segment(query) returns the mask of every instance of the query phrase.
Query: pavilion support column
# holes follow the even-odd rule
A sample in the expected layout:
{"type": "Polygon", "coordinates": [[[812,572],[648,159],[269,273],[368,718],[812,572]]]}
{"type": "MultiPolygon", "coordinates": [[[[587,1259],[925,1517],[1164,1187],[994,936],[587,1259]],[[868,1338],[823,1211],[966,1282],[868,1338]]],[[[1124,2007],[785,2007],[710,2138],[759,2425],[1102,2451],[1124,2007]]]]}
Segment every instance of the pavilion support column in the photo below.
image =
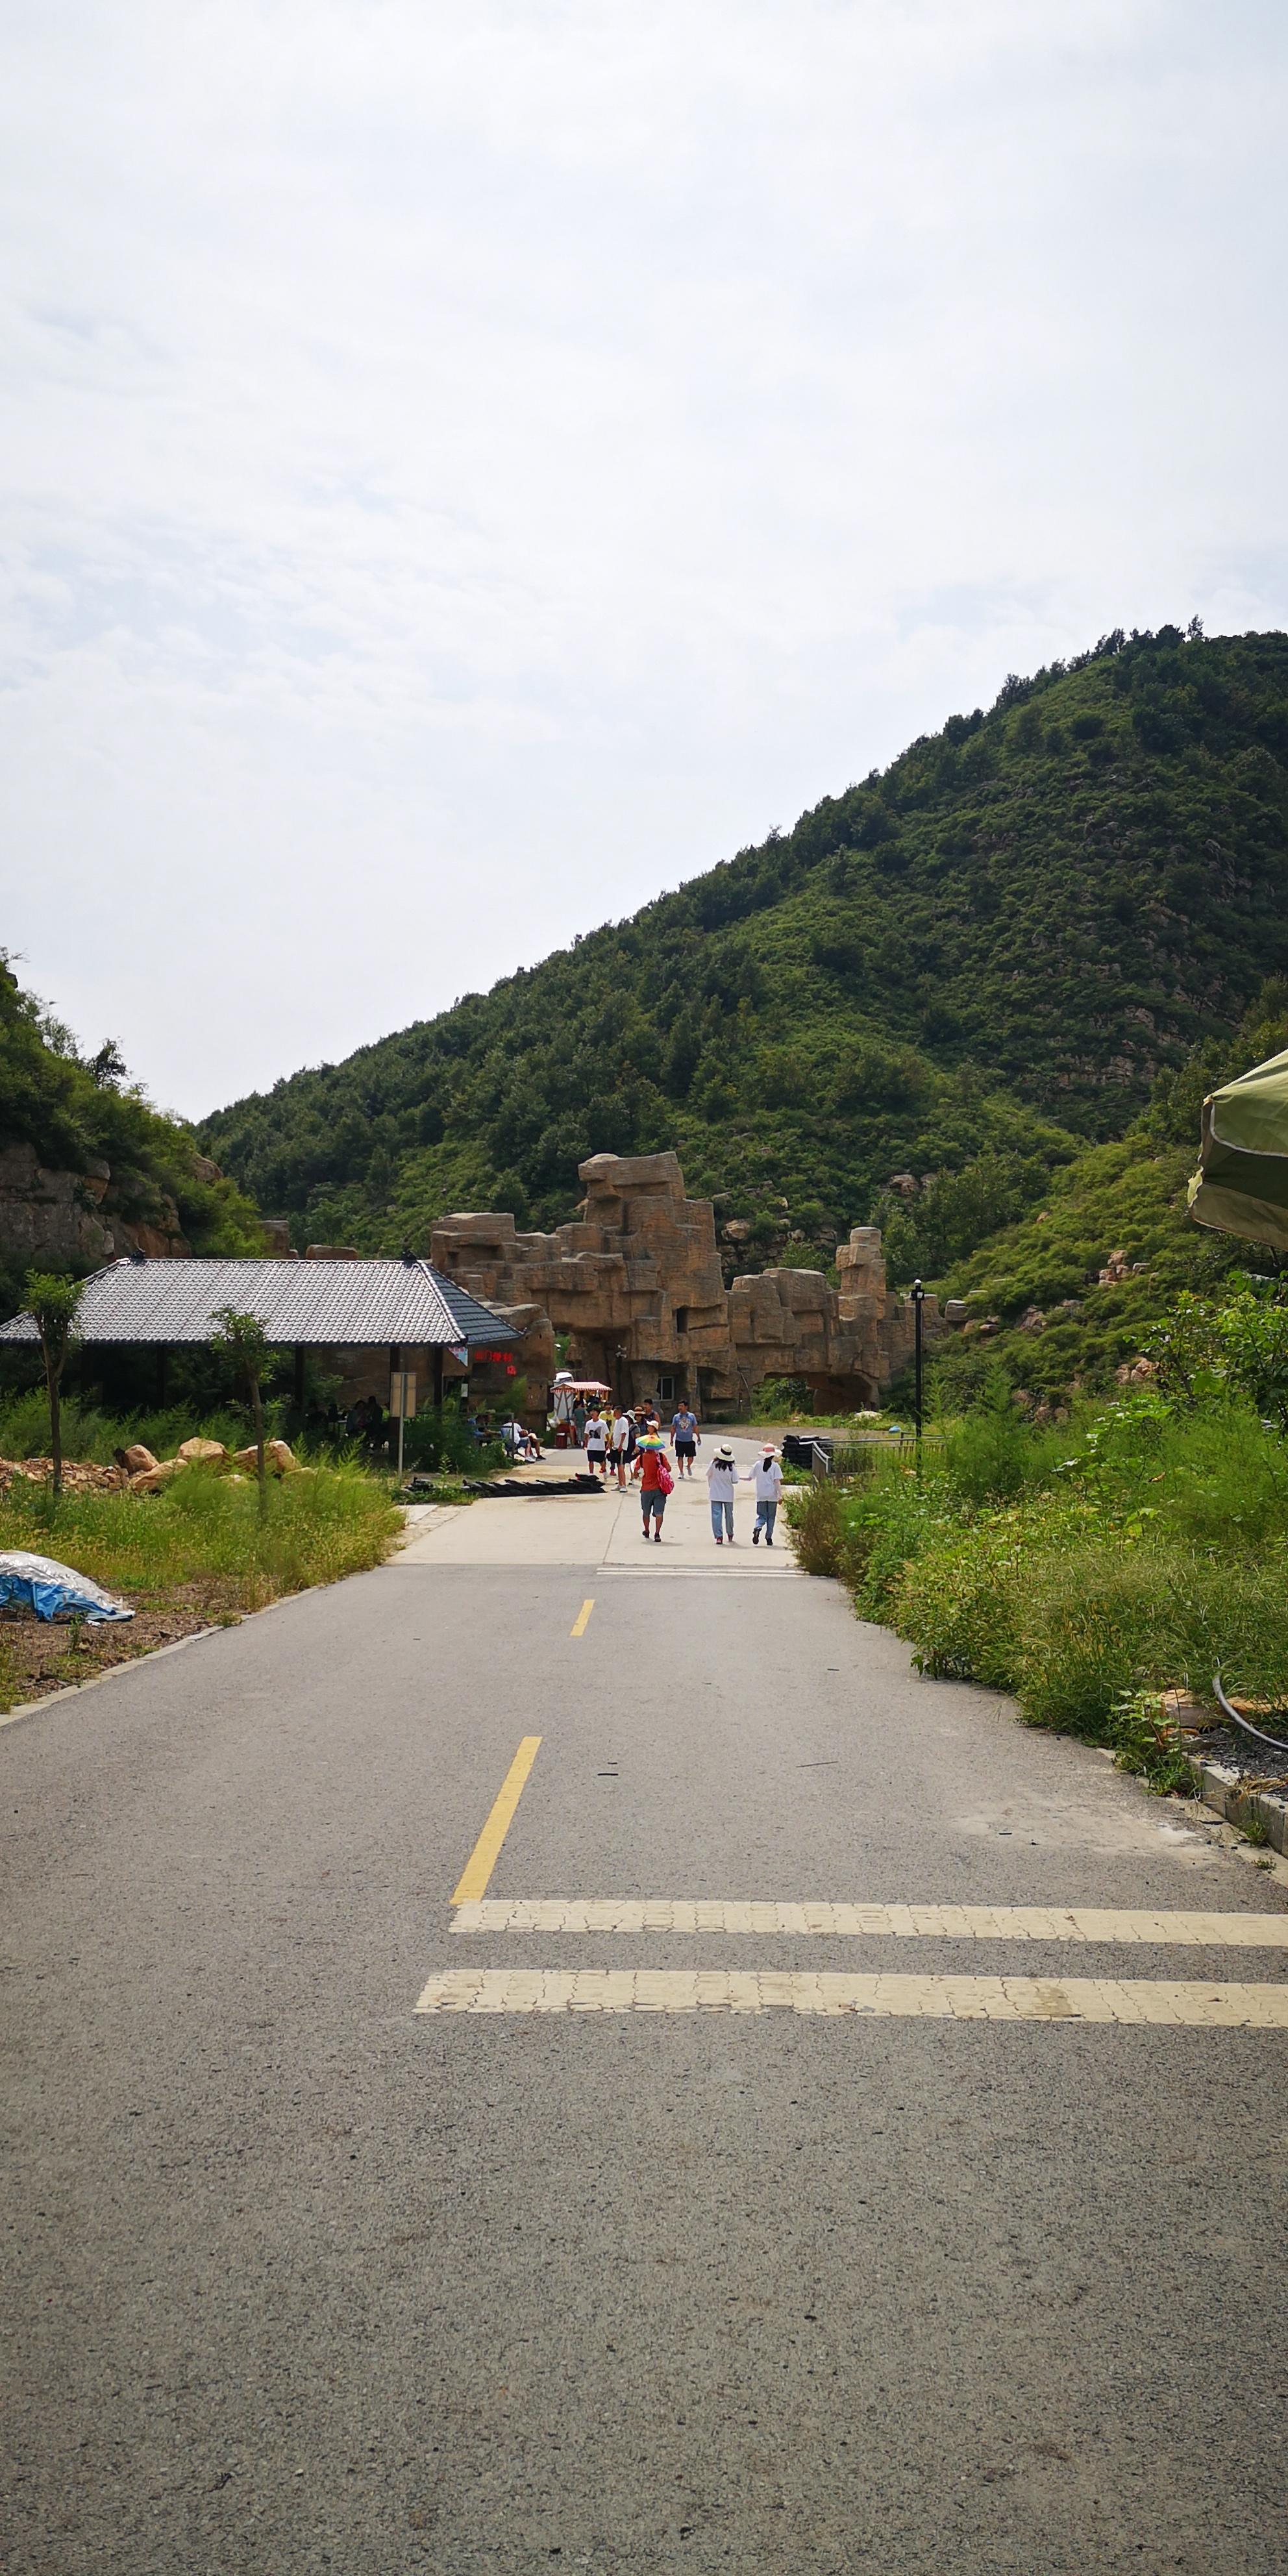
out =
{"type": "Polygon", "coordinates": [[[436,1346],[433,1351],[433,1401],[435,1411],[441,1414],[444,1397],[444,1354],[441,1346],[436,1346]]]}
{"type": "Polygon", "coordinates": [[[294,1346],[293,1357],[293,1404],[297,1414],[302,1413],[304,1405],[304,1346],[298,1343],[294,1346]]]}
{"type": "Polygon", "coordinates": [[[155,1349],[155,1377],[156,1401],[159,1408],[165,1406],[167,1400],[168,1364],[168,1350],[164,1344],[156,1344],[155,1349]]]}

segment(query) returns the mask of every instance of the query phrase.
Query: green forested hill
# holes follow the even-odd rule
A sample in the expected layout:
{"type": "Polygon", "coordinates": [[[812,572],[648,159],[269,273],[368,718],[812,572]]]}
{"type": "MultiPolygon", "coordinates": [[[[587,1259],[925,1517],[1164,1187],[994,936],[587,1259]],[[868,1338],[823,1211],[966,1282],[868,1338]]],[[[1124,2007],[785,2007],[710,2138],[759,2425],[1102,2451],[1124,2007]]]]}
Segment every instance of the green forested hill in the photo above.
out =
{"type": "MultiPolygon", "coordinates": [[[[202,1159],[192,1130],[154,1110],[129,1083],[115,1048],[109,1041],[92,1060],[84,1058],[67,1029],[50,1019],[21,987],[0,951],[0,1148],[29,1145],[45,1169],[80,1174],[107,1163],[111,1177],[100,1207],[104,1215],[165,1228],[176,1213],[185,1238],[199,1252],[259,1251],[264,1241],[257,1213],[232,1182],[201,1170],[202,1159]]],[[[10,1315],[21,1293],[25,1262],[18,1228],[8,1227],[0,1204],[0,1313],[10,1315]]],[[[62,1268],[63,1260],[55,1253],[39,1262],[41,1268],[62,1268]]],[[[85,1205],[99,1205],[97,1193],[85,1205]]]]}
{"type": "Polygon", "coordinates": [[[820,1258],[850,1224],[887,1211],[891,1176],[937,1177],[935,1267],[942,1273],[1048,1196],[1054,1174],[1089,1146],[1123,1136],[1158,1078],[1207,1043],[1228,1039],[1268,973],[1288,968],[1288,636],[1206,639],[1166,627],[1151,636],[1109,636],[1075,663],[1008,680],[991,710],[953,718],[890,765],[636,915],[335,1065],[302,1072],[209,1118],[202,1142],[266,1209],[290,1211],[298,1239],[343,1239],[371,1249],[423,1238],[443,1208],[499,1204],[546,1225],[572,1213],[576,1162],[593,1150],[679,1149],[689,1183],[753,1229],[737,1257],[820,1258]]]}
{"type": "Polygon", "coordinates": [[[1288,1263],[1266,1247],[1191,1224],[1186,1213],[1187,1182],[1195,1167],[1203,1097],[1219,1084],[1288,1047],[1288,982],[1271,978],[1232,1038],[1197,1048],[1178,1072],[1160,1074],[1148,1107],[1117,1139],[1085,1147],[1051,1181],[1036,1208],[978,1241],[968,1256],[945,1267],[936,1202],[959,1186],[950,1178],[935,1182],[908,1205],[876,1207],[886,1222],[886,1250],[898,1275],[935,1274],[944,1293],[967,1299],[973,1315],[1001,1326],[985,1340],[951,1339],[939,1364],[946,1390],[966,1395],[1000,1359],[1014,1386],[1027,1388],[1036,1399],[1059,1396],[1078,1384],[1094,1390],[1110,1383],[1116,1366],[1139,1355],[1155,1321],[1171,1311],[1182,1289],[1210,1295],[1232,1267],[1282,1275],[1288,1263]],[[1099,1278],[1115,1252],[1123,1256],[1108,1279],[1099,1278]]]}

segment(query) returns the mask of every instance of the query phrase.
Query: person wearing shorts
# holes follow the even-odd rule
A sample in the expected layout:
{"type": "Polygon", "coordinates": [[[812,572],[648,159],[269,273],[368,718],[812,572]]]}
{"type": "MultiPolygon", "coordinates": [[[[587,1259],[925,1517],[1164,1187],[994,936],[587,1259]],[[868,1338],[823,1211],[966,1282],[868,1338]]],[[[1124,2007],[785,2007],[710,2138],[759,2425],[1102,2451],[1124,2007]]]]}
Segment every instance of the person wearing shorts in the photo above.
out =
{"type": "Polygon", "coordinates": [[[667,1497],[662,1478],[665,1465],[665,1452],[660,1441],[646,1438],[642,1445],[641,1497],[643,1536],[646,1542],[652,1537],[656,1543],[661,1543],[663,1520],[667,1497]]]}
{"type": "Polygon", "coordinates": [[[700,1437],[696,1415],[683,1402],[672,1418],[671,1433],[678,1475],[692,1478],[697,1445],[700,1437]]]}
{"type": "Polygon", "coordinates": [[[623,1405],[617,1413],[612,1424],[610,1454],[619,1489],[625,1490],[635,1428],[628,1412],[623,1405]]]}
{"type": "Polygon", "coordinates": [[[607,1482],[607,1464],[608,1428],[597,1405],[588,1418],[585,1427],[585,1443],[588,1470],[593,1475],[603,1474],[607,1482]]]}

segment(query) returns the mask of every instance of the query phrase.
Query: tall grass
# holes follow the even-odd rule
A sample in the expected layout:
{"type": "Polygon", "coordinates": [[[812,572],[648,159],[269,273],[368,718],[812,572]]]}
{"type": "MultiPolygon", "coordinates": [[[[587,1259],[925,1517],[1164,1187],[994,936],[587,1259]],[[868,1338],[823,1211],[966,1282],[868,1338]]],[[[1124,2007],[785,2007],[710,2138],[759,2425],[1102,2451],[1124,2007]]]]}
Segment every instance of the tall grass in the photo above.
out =
{"type": "MultiPolygon", "coordinates": [[[[115,1448],[140,1442],[159,1459],[169,1458],[183,1441],[195,1435],[216,1439],[232,1450],[248,1444],[250,1434],[248,1413],[224,1407],[196,1420],[192,1406],[174,1405],[120,1419],[70,1395],[61,1407],[63,1454],[80,1463],[111,1464],[115,1448]]],[[[31,1390],[0,1401],[0,1458],[16,1460],[49,1455],[51,1440],[48,1400],[43,1390],[31,1390]]],[[[283,1405],[265,1404],[266,1429],[274,1436],[283,1405]]]]}
{"type": "Polygon", "coordinates": [[[29,1549],[68,1562],[100,1583],[144,1601],[172,1596],[177,1586],[221,1609],[244,1611],[263,1606],[275,1597],[376,1565],[385,1558],[401,1521],[382,1484],[359,1469],[343,1465],[304,1472],[270,1483],[262,1517],[255,1485],[191,1468],[155,1496],[95,1492],[64,1496],[55,1506],[46,1489],[13,1487],[0,1501],[0,1547],[29,1549]]]}
{"type": "Polygon", "coordinates": [[[876,1453],[865,1475],[846,1490],[821,1485],[787,1501],[801,1564],[847,1582],[860,1615],[884,1621],[908,1639],[923,1670],[1012,1691],[1028,1721],[1107,1742],[1122,1695],[1178,1682],[1207,1693],[1218,1666],[1231,1687],[1288,1705],[1288,1447],[1277,1433],[1236,1403],[1182,1413],[1148,1393],[1096,1412],[1053,1432],[1033,1434],[997,1405],[987,1406],[918,1469],[887,1453],[876,1453]]]}

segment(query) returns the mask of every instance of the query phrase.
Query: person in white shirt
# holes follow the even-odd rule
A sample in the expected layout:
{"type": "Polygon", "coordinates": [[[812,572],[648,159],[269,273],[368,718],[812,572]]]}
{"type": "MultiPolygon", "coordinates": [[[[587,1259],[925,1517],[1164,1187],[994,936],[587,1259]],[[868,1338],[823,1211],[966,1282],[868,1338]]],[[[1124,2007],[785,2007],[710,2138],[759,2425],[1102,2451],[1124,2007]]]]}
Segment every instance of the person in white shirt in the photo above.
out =
{"type": "Polygon", "coordinates": [[[726,1535],[730,1545],[734,1544],[733,1523],[733,1496],[739,1480],[733,1448],[727,1443],[722,1443],[716,1449],[707,1472],[713,1534],[717,1545],[723,1545],[726,1535]]]}
{"type": "Polygon", "coordinates": [[[602,1471],[607,1482],[607,1461],[606,1456],[609,1436],[608,1427],[596,1405],[585,1423],[585,1445],[588,1469],[592,1476],[602,1471]]]}
{"type": "Polygon", "coordinates": [[[772,1443],[765,1443],[761,1456],[745,1480],[754,1483],[756,1498],[756,1523],[752,1533],[753,1545],[758,1543],[763,1529],[768,1547],[774,1546],[774,1530],[778,1505],[782,1487],[782,1471],[777,1450],[772,1443]]]}
{"type": "Polygon", "coordinates": [[[633,1425],[629,1412],[623,1407],[618,1410],[612,1424],[610,1452],[619,1488],[625,1490],[627,1483],[627,1473],[631,1452],[633,1425]]]}

